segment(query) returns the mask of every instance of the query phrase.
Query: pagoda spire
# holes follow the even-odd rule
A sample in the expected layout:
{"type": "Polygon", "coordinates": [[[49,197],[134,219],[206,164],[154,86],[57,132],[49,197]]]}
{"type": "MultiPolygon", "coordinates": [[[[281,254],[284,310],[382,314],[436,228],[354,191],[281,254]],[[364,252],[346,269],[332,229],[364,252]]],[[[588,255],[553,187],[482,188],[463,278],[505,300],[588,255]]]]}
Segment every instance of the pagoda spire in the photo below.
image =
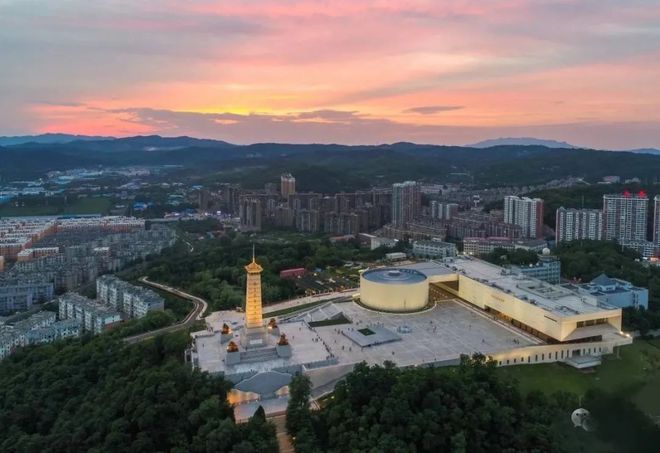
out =
{"type": "Polygon", "coordinates": [[[261,283],[261,278],[260,274],[263,269],[256,261],[255,252],[253,243],[253,251],[252,262],[244,267],[247,272],[246,285],[245,318],[245,325],[248,329],[255,328],[259,328],[263,327],[262,308],[261,283]]]}

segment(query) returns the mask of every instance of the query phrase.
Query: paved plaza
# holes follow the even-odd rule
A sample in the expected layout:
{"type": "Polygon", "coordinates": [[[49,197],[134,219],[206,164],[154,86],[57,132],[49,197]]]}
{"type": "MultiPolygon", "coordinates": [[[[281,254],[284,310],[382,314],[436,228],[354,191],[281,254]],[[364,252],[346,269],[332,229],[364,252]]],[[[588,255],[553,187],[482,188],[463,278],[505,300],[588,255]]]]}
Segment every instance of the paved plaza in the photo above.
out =
{"type": "MultiPolygon", "coordinates": [[[[334,304],[353,323],[319,327],[309,327],[304,321],[284,322],[279,324],[280,331],[286,335],[291,345],[292,354],[291,358],[264,357],[264,361],[248,361],[229,366],[225,363],[227,343],[221,343],[220,331],[224,322],[230,325],[235,335],[233,339],[239,345],[243,329],[243,314],[235,311],[215,312],[205,319],[209,330],[194,333],[199,368],[203,371],[241,376],[300,365],[325,366],[321,362],[348,364],[364,361],[370,364],[381,364],[389,359],[399,366],[418,365],[456,360],[463,354],[481,353],[487,355],[532,345],[540,342],[517,330],[494,320],[488,315],[461,302],[454,300],[443,300],[433,308],[422,312],[407,314],[383,313],[367,309],[353,302],[338,303],[334,304]],[[377,339],[383,336],[388,332],[395,340],[372,345],[369,336],[377,339]],[[357,332],[368,327],[375,334],[366,336],[357,332]],[[355,338],[364,338],[363,346],[355,338]]],[[[277,336],[268,339],[275,345],[277,336]]]]}
{"type": "Polygon", "coordinates": [[[382,313],[368,310],[354,303],[337,304],[353,324],[319,327],[314,328],[342,364],[363,361],[372,364],[381,363],[386,360],[390,360],[401,366],[405,366],[456,359],[462,354],[471,354],[477,352],[490,354],[535,344],[527,337],[494,321],[486,316],[469,309],[454,300],[441,301],[433,310],[412,314],[400,314],[382,313]],[[403,340],[361,348],[343,334],[342,329],[361,329],[370,326],[382,326],[399,335],[403,340]]]}
{"type": "MultiPolygon", "coordinates": [[[[280,324],[280,332],[285,334],[291,344],[292,356],[288,358],[274,358],[261,361],[250,361],[233,365],[226,365],[226,352],[227,344],[221,343],[221,335],[217,332],[221,330],[223,319],[234,329],[235,335],[233,339],[237,344],[241,344],[242,329],[236,330],[236,326],[243,324],[234,318],[242,319],[242,314],[229,311],[213,313],[211,323],[216,333],[199,332],[195,334],[195,340],[198,357],[198,364],[201,371],[207,371],[211,373],[223,373],[228,375],[264,372],[281,368],[324,361],[329,359],[331,355],[330,349],[323,342],[315,331],[302,322],[296,322],[280,324]]],[[[271,336],[269,346],[274,347],[279,337],[271,336]]]]}

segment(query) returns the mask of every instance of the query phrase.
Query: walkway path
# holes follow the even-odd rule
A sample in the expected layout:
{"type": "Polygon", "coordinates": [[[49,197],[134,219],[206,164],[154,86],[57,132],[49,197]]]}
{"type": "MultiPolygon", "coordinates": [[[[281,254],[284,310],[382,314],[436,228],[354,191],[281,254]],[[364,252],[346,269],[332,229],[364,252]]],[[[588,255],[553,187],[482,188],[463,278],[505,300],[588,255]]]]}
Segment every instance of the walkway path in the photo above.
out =
{"type": "Polygon", "coordinates": [[[291,437],[288,434],[286,430],[286,415],[280,415],[268,418],[268,420],[274,424],[276,428],[276,435],[278,443],[280,453],[294,453],[295,451],[293,446],[291,437]]]}
{"type": "Polygon", "coordinates": [[[327,293],[313,296],[306,296],[288,300],[265,305],[262,307],[265,314],[301,305],[318,302],[322,302],[344,297],[348,298],[357,292],[357,288],[343,291],[327,293]]]}

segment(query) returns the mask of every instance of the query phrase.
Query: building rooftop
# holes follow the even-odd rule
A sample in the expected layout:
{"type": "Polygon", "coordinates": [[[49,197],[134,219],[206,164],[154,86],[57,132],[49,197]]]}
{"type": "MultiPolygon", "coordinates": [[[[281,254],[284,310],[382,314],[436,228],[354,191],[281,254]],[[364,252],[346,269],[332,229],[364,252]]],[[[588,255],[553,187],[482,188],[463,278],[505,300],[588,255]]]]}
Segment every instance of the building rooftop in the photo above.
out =
{"type": "Polygon", "coordinates": [[[76,306],[81,307],[86,311],[92,312],[99,316],[119,316],[119,312],[108,306],[104,305],[86,297],[76,293],[69,292],[59,297],[60,302],[71,303],[76,306]]]}
{"type": "Polygon", "coordinates": [[[636,291],[645,290],[645,288],[638,287],[627,281],[615,278],[608,277],[606,274],[602,273],[595,278],[591,282],[584,284],[578,286],[583,289],[584,289],[590,293],[596,295],[620,293],[624,293],[632,291],[636,291]]]}
{"type": "Polygon", "coordinates": [[[394,284],[398,285],[405,284],[413,284],[423,282],[428,277],[424,274],[414,269],[404,268],[379,268],[365,271],[362,275],[362,277],[369,281],[386,284],[394,284]]]}
{"type": "Polygon", "coordinates": [[[429,246],[436,247],[442,247],[444,248],[455,247],[455,244],[438,240],[417,240],[413,242],[413,245],[429,246]]]}
{"type": "Polygon", "coordinates": [[[594,313],[611,310],[618,310],[618,308],[599,302],[596,297],[578,292],[568,287],[550,284],[537,279],[513,273],[499,266],[478,259],[467,257],[452,258],[446,262],[434,261],[406,266],[424,273],[433,283],[433,276],[452,274],[460,274],[487,285],[560,316],[570,316],[594,313]]]}
{"type": "Polygon", "coordinates": [[[609,277],[606,274],[602,273],[599,275],[590,282],[590,284],[594,285],[603,286],[610,286],[619,284],[620,281],[617,280],[609,277]]]}

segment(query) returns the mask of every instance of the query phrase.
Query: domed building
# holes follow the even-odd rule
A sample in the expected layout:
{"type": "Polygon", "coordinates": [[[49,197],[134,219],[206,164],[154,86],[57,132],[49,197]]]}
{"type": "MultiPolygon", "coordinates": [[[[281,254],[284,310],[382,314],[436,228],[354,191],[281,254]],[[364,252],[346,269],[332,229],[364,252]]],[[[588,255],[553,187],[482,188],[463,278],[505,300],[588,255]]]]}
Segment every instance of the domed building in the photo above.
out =
{"type": "Polygon", "coordinates": [[[413,312],[423,309],[428,304],[429,284],[427,276],[421,272],[413,269],[399,268],[380,268],[364,271],[360,279],[360,302],[364,307],[387,312],[413,312]]]}

